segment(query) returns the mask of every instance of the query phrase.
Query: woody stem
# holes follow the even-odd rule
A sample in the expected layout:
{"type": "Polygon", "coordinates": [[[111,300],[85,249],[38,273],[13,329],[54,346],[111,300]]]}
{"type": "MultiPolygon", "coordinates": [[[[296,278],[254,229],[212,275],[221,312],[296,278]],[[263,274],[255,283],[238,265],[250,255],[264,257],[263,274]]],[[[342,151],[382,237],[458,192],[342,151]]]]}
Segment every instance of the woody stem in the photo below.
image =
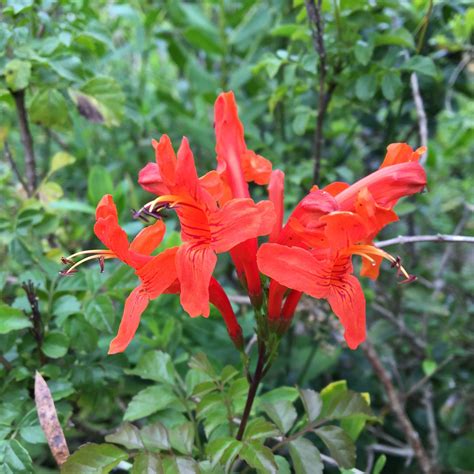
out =
{"type": "Polygon", "coordinates": [[[261,341],[259,341],[258,346],[258,357],[256,369],[250,385],[244,410],[236,438],[237,440],[241,441],[243,437],[253,404],[257,391],[258,387],[266,372],[264,369],[266,357],[266,351],[265,344],[261,341]]]}

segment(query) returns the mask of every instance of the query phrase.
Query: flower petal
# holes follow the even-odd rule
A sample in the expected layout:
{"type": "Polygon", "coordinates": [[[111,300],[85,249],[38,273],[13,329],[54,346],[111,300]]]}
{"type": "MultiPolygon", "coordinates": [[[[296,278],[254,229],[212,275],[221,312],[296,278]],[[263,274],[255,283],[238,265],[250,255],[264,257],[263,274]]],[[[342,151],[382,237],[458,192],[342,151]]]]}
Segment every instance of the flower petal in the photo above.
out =
{"type": "Polygon", "coordinates": [[[209,222],[212,238],[212,248],[218,253],[226,252],[240,243],[259,236],[269,234],[274,225],[275,217],[273,205],[270,201],[262,201],[257,204],[251,199],[232,199],[216,212],[209,215],[209,222]]]}
{"type": "Polygon", "coordinates": [[[258,267],[262,273],[275,280],[282,285],[289,288],[306,293],[317,298],[321,298],[326,296],[329,290],[327,278],[322,278],[318,271],[319,263],[308,250],[297,247],[288,247],[283,245],[272,243],[268,243],[261,246],[257,254],[257,259],[258,267]]]}
{"type": "Polygon", "coordinates": [[[365,317],[366,309],[365,298],[360,283],[357,278],[348,274],[336,283],[332,282],[330,292],[327,299],[332,309],[339,319],[345,330],[344,336],[348,345],[352,349],[356,349],[358,345],[364,341],[366,337],[366,321],[365,317]]]}
{"type": "Polygon", "coordinates": [[[156,163],[148,163],[145,167],[140,170],[139,175],[138,182],[144,190],[153,194],[160,195],[164,195],[169,193],[169,189],[164,182],[161,174],[159,165],[156,163]]]}
{"type": "Polygon", "coordinates": [[[132,242],[129,249],[141,254],[150,255],[158,246],[161,242],[166,231],[166,227],[163,221],[157,220],[155,223],[142,229],[132,242]]]}
{"type": "Polygon", "coordinates": [[[120,260],[129,265],[133,266],[133,259],[130,257],[128,237],[124,231],[119,225],[115,215],[110,214],[107,217],[99,218],[94,225],[94,232],[98,239],[109,249],[113,251],[120,260]]]}
{"type": "Polygon", "coordinates": [[[328,193],[332,196],[334,197],[336,196],[343,191],[350,187],[351,186],[347,183],[343,182],[333,182],[323,188],[323,192],[324,191],[328,193]]]}
{"type": "Polygon", "coordinates": [[[185,310],[192,318],[201,315],[209,317],[209,286],[212,274],[217,261],[217,257],[214,251],[208,246],[201,246],[191,243],[184,243],[179,248],[176,254],[176,264],[177,272],[181,287],[181,304],[185,310]]]}
{"type": "Polygon", "coordinates": [[[272,171],[272,163],[267,159],[251,150],[247,150],[241,157],[241,164],[244,175],[244,179],[248,182],[254,182],[260,185],[264,185],[269,183],[272,171]]]}
{"type": "Polygon", "coordinates": [[[177,160],[170,139],[166,134],[161,136],[159,142],[152,140],[152,144],[155,150],[156,161],[159,168],[159,172],[163,182],[168,187],[175,185],[177,160]]]}
{"type": "Polygon", "coordinates": [[[244,130],[238,116],[237,106],[233,92],[227,92],[219,95],[215,103],[214,110],[214,123],[216,138],[216,151],[218,163],[218,171],[226,174],[234,198],[245,198],[250,196],[247,184],[244,177],[241,160],[243,155],[247,150],[244,138],[244,130]]]}
{"type": "Polygon", "coordinates": [[[426,151],[426,147],[421,147],[414,151],[408,144],[404,143],[393,143],[388,146],[386,155],[380,167],[381,168],[397,164],[414,161],[418,161],[421,157],[426,151]]]}
{"type": "Polygon", "coordinates": [[[367,230],[360,216],[351,212],[333,212],[320,218],[321,222],[327,224],[324,230],[329,246],[334,249],[338,250],[349,247],[353,244],[361,241],[365,239],[367,235],[367,230]]]}
{"type": "Polygon", "coordinates": [[[123,352],[132,340],[135,334],[140,322],[141,315],[148,305],[149,301],[148,296],[141,285],[133,290],[126,300],[122,318],[117,335],[110,343],[108,354],[113,354],[123,352]]]}
{"type": "Polygon", "coordinates": [[[424,170],[419,163],[413,161],[404,163],[396,164],[382,168],[355,183],[335,197],[336,202],[339,204],[340,210],[349,211],[354,211],[355,203],[360,190],[367,188],[370,192],[378,205],[390,209],[394,207],[398,200],[402,197],[417,193],[424,189],[426,185],[426,175],[424,170]]]}
{"type": "Polygon", "coordinates": [[[116,207],[113,198],[110,194],[105,194],[101,199],[98,204],[96,208],[96,219],[105,218],[111,216],[118,222],[118,215],[116,207]]]}
{"type": "Polygon", "coordinates": [[[176,285],[173,290],[169,287],[174,286],[178,276],[177,273],[175,260],[178,247],[173,247],[166,250],[151,258],[149,262],[136,271],[137,275],[140,279],[150,299],[154,299],[165,292],[173,293],[177,292],[176,285]]]}
{"type": "Polygon", "coordinates": [[[278,238],[282,228],[284,213],[284,173],[280,170],[274,170],[271,174],[270,182],[268,186],[269,198],[274,206],[276,218],[274,226],[270,234],[269,239],[270,242],[275,242],[278,238]]]}

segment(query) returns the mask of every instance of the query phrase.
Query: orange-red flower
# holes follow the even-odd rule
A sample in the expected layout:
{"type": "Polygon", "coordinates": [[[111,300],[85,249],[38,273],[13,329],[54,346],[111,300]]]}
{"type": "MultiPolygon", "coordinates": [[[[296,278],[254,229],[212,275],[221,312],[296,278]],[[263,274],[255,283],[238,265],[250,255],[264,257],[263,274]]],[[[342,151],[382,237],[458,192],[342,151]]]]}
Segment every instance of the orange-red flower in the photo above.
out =
{"type": "Polygon", "coordinates": [[[365,338],[365,299],[359,280],[352,275],[351,257],[356,254],[363,258],[362,274],[376,279],[378,268],[383,258],[387,259],[403,273],[407,279],[412,279],[396,259],[372,244],[372,240],[385,225],[398,219],[393,208],[400,197],[421,191],[426,185],[425,171],[416,161],[425,150],[420,149],[415,152],[406,144],[393,144],[388,147],[387,155],[380,169],[351,186],[341,183],[334,183],[323,190],[314,188],[297,206],[274,242],[262,245],[257,254],[259,270],[273,279],[270,285],[269,318],[290,319],[299,297],[303,292],[317,298],[325,298],[345,328],[345,337],[349,347],[356,348],[365,338]],[[294,290],[288,294],[282,310],[281,306],[286,289],[294,290]]]}
{"type": "MultiPolygon", "coordinates": [[[[126,300],[123,315],[117,335],[112,341],[109,348],[109,354],[123,352],[133,338],[139,325],[141,315],[147,307],[150,300],[155,299],[163,293],[180,293],[180,288],[175,261],[178,247],[168,249],[155,256],[150,255],[161,243],[166,229],[164,223],[160,220],[145,228],[129,243],[127,236],[119,224],[116,207],[110,195],[105,195],[98,204],[96,211],[96,221],[94,229],[96,235],[108,249],[100,250],[91,250],[75,253],[63,261],[72,264],[63,274],[72,274],[80,264],[93,259],[98,259],[102,266],[105,259],[117,258],[133,268],[141,280],[139,286],[133,290],[126,300]],[[83,260],[73,263],[73,259],[80,256],[84,256],[83,260]]],[[[226,294],[220,285],[215,279],[211,279],[209,286],[210,300],[220,311],[226,324],[229,334],[236,345],[241,348],[242,342],[242,332],[226,294]]]]}
{"type": "MultiPolygon", "coordinates": [[[[175,209],[181,224],[181,234],[183,242],[176,251],[176,268],[181,290],[181,305],[192,316],[209,315],[209,285],[217,260],[217,254],[230,251],[243,242],[271,232],[275,218],[271,201],[263,201],[256,204],[252,199],[246,197],[227,200],[221,207],[218,202],[219,196],[210,191],[205,177],[201,181],[197,174],[192,153],[187,141],[184,137],[176,158],[169,137],[163,134],[159,142],[153,142],[160,179],[160,196],[143,207],[151,213],[158,207],[164,205],[175,209]]],[[[142,183],[148,179],[148,172],[142,171],[139,179],[142,183]]]]}

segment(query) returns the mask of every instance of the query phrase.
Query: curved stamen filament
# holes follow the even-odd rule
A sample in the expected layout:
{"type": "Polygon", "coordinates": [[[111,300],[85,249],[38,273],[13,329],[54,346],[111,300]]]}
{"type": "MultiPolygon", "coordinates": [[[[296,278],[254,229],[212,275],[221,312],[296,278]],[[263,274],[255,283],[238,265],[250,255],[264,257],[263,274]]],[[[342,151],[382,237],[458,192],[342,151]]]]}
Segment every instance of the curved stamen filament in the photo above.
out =
{"type": "Polygon", "coordinates": [[[92,250],[86,250],[82,251],[72,254],[65,258],[68,260],[72,259],[80,255],[95,254],[101,254],[99,255],[106,254],[113,254],[114,252],[110,250],[104,249],[96,249],[92,250]]]}
{"type": "Polygon", "coordinates": [[[408,273],[405,268],[401,265],[400,258],[396,258],[391,255],[383,250],[376,247],[372,245],[353,245],[346,250],[348,254],[353,254],[360,255],[361,257],[369,259],[374,266],[375,262],[370,256],[378,256],[383,258],[391,262],[392,266],[397,268],[399,272],[405,276],[409,281],[413,281],[413,276],[408,273]]]}
{"type": "Polygon", "coordinates": [[[174,207],[179,204],[185,204],[192,206],[196,206],[195,201],[184,196],[174,195],[163,195],[149,202],[143,206],[146,210],[147,208],[149,212],[153,212],[155,208],[158,204],[166,204],[170,207],[174,207]]]}
{"type": "Polygon", "coordinates": [[[115,258],[115,254],[103,254],[99,255],[94,255],[86,257],[80,260],[73,265],[64,272],[66,274],[74,272],[77,267],[88,261],[96,259],[99,259],[99,262],[108,259],[115,258]]]}

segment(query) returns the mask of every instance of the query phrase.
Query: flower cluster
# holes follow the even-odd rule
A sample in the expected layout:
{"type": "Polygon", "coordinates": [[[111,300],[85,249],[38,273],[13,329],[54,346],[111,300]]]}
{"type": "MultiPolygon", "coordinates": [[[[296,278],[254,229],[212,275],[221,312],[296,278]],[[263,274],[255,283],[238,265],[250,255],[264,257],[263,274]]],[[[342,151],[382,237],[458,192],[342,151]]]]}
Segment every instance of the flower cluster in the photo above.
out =
{"type": "Polygon", "coordinates": [[[176,154],[166,134],[153,144],[157,161],[144,166],[139,175],[139,184],[147,191],[157,196],[136,213],[137,217],[156,218],[156,222],[144,228],[131,243],[118,222],[117,211],[111,195],[104,196],[97,206],[94,232],[108,250],[89,250],[72,255],[62,261],[69,266],[61,273],[72,274],[80,263],[98,258],[102,269],[105,259],[117,258],[134,269],[140,283],[127,298],[118,334],[111,343],[109,353],[123,352],[132,339],[148,302],[164,293],[179,293],[182,307],[191,317],[208,316],[210,302],[220,311],[232,340],[239,349],[243,344],[242,331],[225,291],[213,276],[218,254],[229,252],[239,278],[255,308],[265,315],[269,329],[281,334],[287,328],[303,293],[326,300],[344,327],[347,344],[354,349],[365,339],[365,299],[359,280],[353,275],[352,256],[362,257],[361,275],[376,279],[382,259],[388,259],[409,282],[413,279],[395,258],[375,246],[372,240],[384,226],[399,219],[393,209],[400,197],[420,192],[426,186],[426,175],[418,160],[425,151],[422,147],[415,151],[403,142],[389,145],[385,159],[378,170],[352,185],[336,181],[322,189],[315,186],[299,203],[284,224],[284,172],[272,169],[271,162],[247,148],[233,93],[220,94],[215,104],[215,123],[217,168],[199,178],[188,141],[184,137],[176,154]],[[181,244],[152,255],[163,239],[166,228],[160,213],[163,208],[175,211],[181,226],[181,244]],[[256,203],[250,196],[249,182],[268,187],[268,199],[256,203]],[[259,246],[258,239],[268,235],[268,242],[259,246]],[[83,255],[83,259],[74,263],[76,258],[83,255]]]}

